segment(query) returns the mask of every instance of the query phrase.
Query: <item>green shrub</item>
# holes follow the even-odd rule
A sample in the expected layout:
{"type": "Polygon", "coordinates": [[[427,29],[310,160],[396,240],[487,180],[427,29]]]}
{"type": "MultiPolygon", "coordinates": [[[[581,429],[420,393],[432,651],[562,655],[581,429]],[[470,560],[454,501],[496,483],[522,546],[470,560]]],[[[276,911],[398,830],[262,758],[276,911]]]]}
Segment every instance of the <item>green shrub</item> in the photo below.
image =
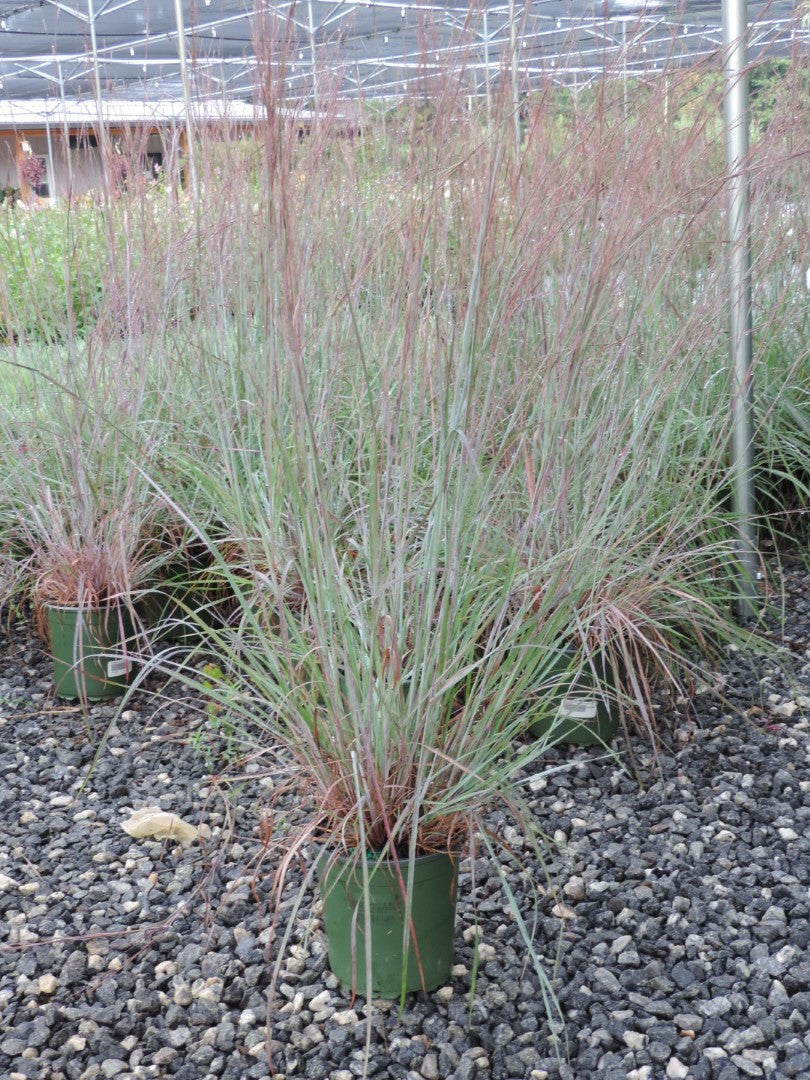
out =
{"type": "Polygon", "coordinates": [[[73,208],[43,207],[31,211],[18,203],[14,206],[5,201],[0,209],[0,340],[55,342],[86,329],[95,320],[102,295],[106,257],[99,213],[94,207],[73,208]]]}

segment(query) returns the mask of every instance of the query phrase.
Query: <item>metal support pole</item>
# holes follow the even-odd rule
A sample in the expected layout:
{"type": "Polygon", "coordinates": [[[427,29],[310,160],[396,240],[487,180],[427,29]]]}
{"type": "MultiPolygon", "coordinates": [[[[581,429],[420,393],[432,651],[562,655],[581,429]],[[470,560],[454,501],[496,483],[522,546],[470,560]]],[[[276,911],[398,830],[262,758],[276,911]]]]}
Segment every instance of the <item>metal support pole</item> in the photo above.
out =
{"type": "Polygon", "coordinates": [[[315,37],[315,26],[312,0],[308,0],[308,26],[310,46],[312,70],[312,93],[315,124],[319,122],[320,105],[318,83],[318,76],[316,66],[317,61],[315,37]]]}
{"type": "Polygon", "coordinates": [[[96,102],[99,112],[99,121],[103,127],[102,104],[102,95],[98,54],[95,21],[95,16],[93,0],[88,0],[88,17],[93,61],[94,83],[96,102]]]}
{"type": "Polygon", "coordinates": [[[48,166],[48,194],[49,200],[52,205],[56,202],[56,181],[55,162],[53,150],[53,144],[51,134],[50,117],[45,116],[48,166]]]}
{"type": "Polygon", "coordinates": [[[483,15],[484,57],[485,81],[485,88],[487,123],[488,128],[491,127],[492,119],[492,102],[490,61],[488,19],[486,0],[485,1],[483,15]]]}
{"type": "Polygon", "coordinates": [[[519,162],[521,141],[520,118],[520,107],[518,69],[518,51],[515,0],[509,0],[510,46],[510,65],[511,87],[515,148],[515,162],[519,162]]]}
{"type": "Polygon", "coordinates": [[[623,84],[622,105],[623,137],[625,153],[629,152],[628,119],[628,62],[627,53],[626,30],[627,21],[624,17],[621,24],[622,26],[622,80],[623,84]]]}
{"type": "Polygon", "coordinates": [[[663,110],[664,126],[668,125],[669,118],[670,80],[668,71],[664,73],[664,106],[663,110]]]}
{"type": "Polygon", "coordinates": [[[101,85],[93,0],[88,0],[88,11],[94,75],[94,84],[97,110],[98,114],[98,142],[101,152],[101,163],[104,180],[104,186],[105,196],[109,194],[108,171],[110,163],[110,155],[109,134],[103,112],[103,101],[101,85]]]}
{"type": "Polygon", "coordinates": [[[751,287],[751,253],[748,162],[749,133],[747,58],[747,0],[723,0],[724,84],[724,109],[727,176],[727,215],[730,371],[731,375],[733,507],[737,527],[738,583],[737,615],[741,619],[752,616],[757,610],[757,579],[759,562],[757,550],[755,525],[753,371],[751,287]]]}
{"type": "Polygon", "coordinates": [[[67,120],[67,114],[64,83],[61,61],[57,61],[57,70],[59,82],[59,98],[62,111],[62,155],[67,167],[68,186],[67,197],[69,202],[74,194],[74,183],[73,160],[69,148],[69,128],[67,120]]]}
{"type": "Polygon", "coordinates": [[[195,157],[195,147],[192,128],[191,101],[190,85],[188,77],[183,12],[181,0],[174,0],[175,16],[178,39],[177,44],[181,70],[185,116],[185,124],[190,184],[193,197],[196,203],[198,195],[198,187],[195,157]]]}

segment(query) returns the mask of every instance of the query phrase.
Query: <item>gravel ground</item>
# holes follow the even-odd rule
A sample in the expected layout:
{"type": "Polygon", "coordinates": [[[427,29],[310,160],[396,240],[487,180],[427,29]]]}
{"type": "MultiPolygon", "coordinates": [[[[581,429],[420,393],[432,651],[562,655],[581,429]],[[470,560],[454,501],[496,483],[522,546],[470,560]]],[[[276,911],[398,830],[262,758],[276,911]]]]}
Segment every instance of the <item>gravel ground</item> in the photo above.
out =
{"type": "MultiPolygon", "coordinates": [[[[372,1010],[368,1075],[413,1080],[543,1080],[810,1077],[810,578],[798,564],[787,570],[788,605],[784,635],[774,633],[774,655],[755,670],[731,653],[712,690],[660,711],[667,744],[657,772],[643,743],[635,747],[644,786],[610,759],[588,750],[565,751],[576,767],[530,787],[535,806],[554,842],[552,861],[558,893],[543,896],[537,939],[550,967],[561,946],[554,984],[565,1020],[550,1031],[538,982],[488,861],[480,859],[473,898],[468,864],[463,867],[457,928],[457,965],[447,986],[429,995],[410,995],[403,1013],[384,1003],[372,1010]],[[477,997],[470,1008],[468,993],[475,947],[480,961],[477,997]]],[[[261,862],[260,814],[275,786],[255,762],[239,784],[214,784],[188,733],[199,722],[179,695],[160,704],[138,695],[117,724],[88,783],[82,787],[98,736],[114,712],[109,706],[94,707],[88,715],[51,701],[48,662],[25,626],[13,625],[0,646],[0,1076],[3,1080],[173,1077],[190,1080],[281,1077],[344,1080],[364,1074],[366,1006],[342,993],[327,967],[317,905],[307,893],[271,1008],[267,1006],[268,860],[261,862]],[[180,849],[174,842],[130,838],[120,826],[133,810],[151,803],[210,827],[211,837],[180,849]]],[[[277,814],[301,812],[296,796],[277,792],[277,814]]],[[[532,863],[511,876],[515,894],[525,898],[532,863]]],[[[491,823],[520,849],[506,819],[494,812],[491,823]]]]}

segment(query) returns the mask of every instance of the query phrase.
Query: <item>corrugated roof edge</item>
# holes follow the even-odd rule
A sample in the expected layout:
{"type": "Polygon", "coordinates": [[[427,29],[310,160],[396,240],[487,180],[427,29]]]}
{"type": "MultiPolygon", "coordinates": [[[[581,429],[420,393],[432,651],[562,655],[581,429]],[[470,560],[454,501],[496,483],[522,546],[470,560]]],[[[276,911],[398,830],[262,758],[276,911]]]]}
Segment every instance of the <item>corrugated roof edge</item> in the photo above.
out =
{"type": "MultiPolygon", "coordinates": [[[[0,129],[23,128],[27,126],[95,126],[99,121],[99,110],[95,101],[83,99],[8,99],[0,101],[0,129]]],[[[102,102],[101,116],[103,123],[118,125],[147,125],[185,122],[186,116],[184,103],[178,100],[134,101],[127,99],[109,99],[102,102]]],[[[264,107],[240,101],[209,101],[192,104],[192,123],[231,122],[246,124],[262,121],[266,115],[264,107]]],[[[312,110],[284,110],[292,121],[306,122],[315,119],[312,110]]]]}

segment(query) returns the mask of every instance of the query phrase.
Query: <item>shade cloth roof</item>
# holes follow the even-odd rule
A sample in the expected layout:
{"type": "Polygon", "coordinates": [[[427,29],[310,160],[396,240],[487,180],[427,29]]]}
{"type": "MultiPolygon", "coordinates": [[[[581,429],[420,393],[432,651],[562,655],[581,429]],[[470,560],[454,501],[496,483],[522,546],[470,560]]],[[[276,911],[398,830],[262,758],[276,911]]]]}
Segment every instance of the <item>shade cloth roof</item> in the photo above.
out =
{"type": "MultiPolygon", "coordinates": [[[[607,69],[635,74],[716,55],[722,44],[720,0],[647,0],[519,0],[491,2],[360,0],[180,0],[189,74],[196,99],[234,97],[251,100],[259,76],[270,71],[284,79],[286,94],[303,101],[333,93],[341,97],[390,96],[429,87],[429,80],[437,74],[463,71],[471,93],[480,93],[507,62],[513,37],[517,47],[519,85],[525,91],[546,79],[585,82],[607,69]]],[[[0,99],[88,96],[94,94],[96,68],[103,93],[120,98],[168,100],[182,96],[175,0],[0,0],[0,99]]],[[[798,0],[751,1],[749,54],[752,58],[810,51],[810,29],[797,18],[798,0]]]]}

